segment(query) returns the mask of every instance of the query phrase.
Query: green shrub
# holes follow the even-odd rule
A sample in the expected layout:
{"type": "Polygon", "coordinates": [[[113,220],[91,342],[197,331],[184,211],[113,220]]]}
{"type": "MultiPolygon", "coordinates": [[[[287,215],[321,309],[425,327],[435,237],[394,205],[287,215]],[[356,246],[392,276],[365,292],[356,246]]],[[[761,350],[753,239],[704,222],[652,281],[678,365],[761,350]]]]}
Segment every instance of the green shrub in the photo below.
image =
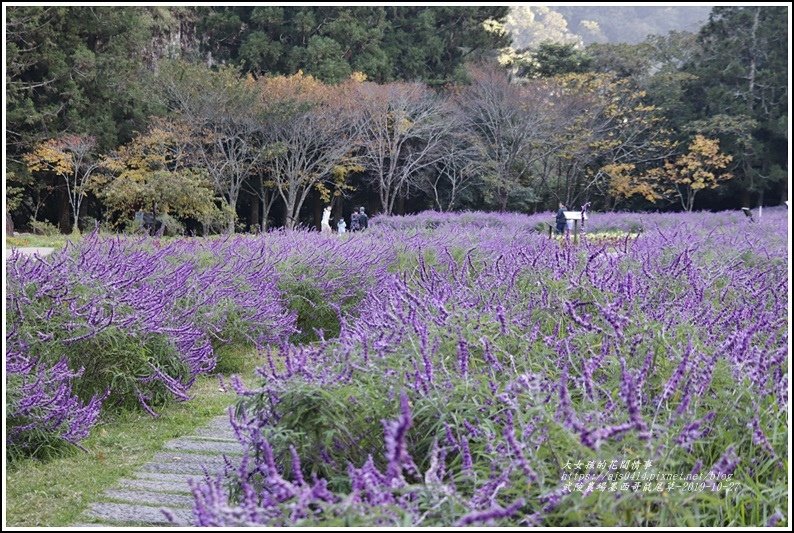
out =
{"type": "Polygon", "coordinates": [[[130,219],[119,223],[123,228],[123,234],[130,235],[142,235],[145,231],[141,221],[137,221],[134,219],[130,219]]]}
{"type": "Polygon", "coordinates": [[[222,345],[214,349],[215,354],[217,358],[217,363],[212,373],[224,375],[238,374],[252,370],[263,362],[258,359],[254,349],[247,343],[234,343],[222,345]]]}
{"type": "MultiPolygon", "coordinates": [[[[51,366],[66,355],[71,369],[84,369],[82,376],[73,382],[73,392],[86,402],[94,395],[102,395],[107,391],[111,391],[103,406],[132,408],[139,405],[142,397],[148,406],[161,404],[171,396],[160,379],[147,379],[155,375],[154,367],[177,381],[186,382],[190,374],[188,364],[184,361],[171,341],[163,334],[148,333],[136,328],[122,328],[112,325],[95,333],[90,333],[91,329],[86,323],[78,327],[66,326],[74,320],[66,302],[54,307],[47,321],[32,320],[36,316],[44,316],[54,305],[50,298],[36,298],[37,286],[31,283],[25,290],[34,308],[25,314],[25,319],[18,322],[19,334],[24,338],[38,339],[27,346],[28,354],[51,366]]],[[[90,301],[95,288],[74,284],[69,289],[75,305],[90,301]]],[[[8,323],[17,323],[17,318],[12,310],[7,318],[8,323]]],[[[123,314],[126,310],[119,308],[114,312],[123,314]]]]}
{"type": "Polygon", "coordinates": [[[337,313],[315,281],[308,279],[299,280],[289,279],[283,279],[279,284],[280,290],[286,295],[289,309],[297,313],[297,325],[300,331],[291,337],[291,341],[297,344],[304,344],[320,340],[315,330],[322,329],[325,338],[337,337],[341,330],[341,324],[337,313]]]}
{"type": "Polygon", "coordinates": [[[57,235],[60,233],[58,228],[54,225],[47,221],[30,220],[30,224],[32,232],[37,235],[52,236],[57,235]]]}
{"type": "Polygon", "coordinates": [[[185,231],[184,225],[179,221],[173,217],[167,214],[162,214],[157,217],[157,219],[162,225],[163,231],[163,235],[173,236],[180,235],[184,235],[185,231]]]}
{"type": "Polygon", "coordinates": [[[83,216],[79,218],[79,226],[82,230],[89,233],[94,231],[100,225],[100,221],[95,218],[91,216],[83,216]]]}
{"type": "MultiPolygon", "coordinates": [[[[141,381],[153,374],[151,365],[160,369],[163,373],[181,381],[187,380],[189,376],[189,368],[166,337],[159,335],[136,336],[115,327],[110,327],[89,339],[65,347],[57,346],[68,358],[72,367],[85,369],[82,378],[74,382],[74,391],[85,402],[95,394],[101,394],[109,389],[110,393],[104,407],[135,408],[139,405],[139,394],[145,398],[148,405],[154,406],[163,404],[171,397],[161,380],[141,381]]],[[[50,347],[48,356],[56,355],[50,347]]]]}

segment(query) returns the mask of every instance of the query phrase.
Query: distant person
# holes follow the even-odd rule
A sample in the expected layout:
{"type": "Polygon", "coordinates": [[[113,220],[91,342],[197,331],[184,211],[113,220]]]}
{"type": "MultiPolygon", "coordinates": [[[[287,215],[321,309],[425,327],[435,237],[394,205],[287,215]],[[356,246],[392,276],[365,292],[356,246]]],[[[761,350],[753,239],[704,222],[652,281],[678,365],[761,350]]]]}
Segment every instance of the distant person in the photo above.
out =
{"type": "Polygon", "coordinates": [[[326,207],[323,212],[321,224],[321,233],[328,234],[332,233],[330,225],[330,221],[331,209],[330,207],[326,207]]]}
{"type": "Polygon", "coordinates": [[[353,212],[351,215],[351,223],[350,230],[351,232],[355,232],[360,230],[359,219],[359,215],[357,210],[358,209],[354,207],[353,212]]]}
{"type": "Polygon", "coordinates": [[[358,219],[360,230],[364,230],[368,228],[368,217],[365,212],[365,208],[361,206],[359,213],[358,219]]]}
{"type": "Polygon", "coordinates": [[[565,213],[566,207],[561,201],[559,204],[559,208],[557,212],[555,220],[556,222],[556,230],[557,234],[562,234],[566,231],[567,223],[565,213]]]}
{"type": "Polygon", "coordinates": [[[589,209],[591,204],[591,202],[587,202],[581,206],[582,218],[582,220],[587,220],[588,218],[589,209]]]}
{"type": "Polygon", "coordinates": [[[337,229],[339,234],[344,234],[346,231],[346,223],[344,219],[344,217],[340,217],[340,218],[337,224],[337,229]]]}
{"type": "Polygon", "coordinates": [[[591,203],[592,202],[587,202],[581,206],[582,226],[582,231],[584,231],[585,227],[585,223],[588,219],[588,213],[591,203]]]}

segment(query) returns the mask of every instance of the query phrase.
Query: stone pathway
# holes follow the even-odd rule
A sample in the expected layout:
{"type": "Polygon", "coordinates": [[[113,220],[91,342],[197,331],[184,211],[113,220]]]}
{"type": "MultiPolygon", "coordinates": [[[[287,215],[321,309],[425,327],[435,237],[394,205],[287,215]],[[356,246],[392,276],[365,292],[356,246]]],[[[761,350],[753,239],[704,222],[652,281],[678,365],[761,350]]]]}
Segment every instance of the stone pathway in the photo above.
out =
{"type": "Polygon", "coordinates": [[[7,254],[10,254],[13,249],[19,252],[24,255],[28,255],[30,256],[37,255],[41,257],[46,257],[54,251],[54,248],[48,247],[17,247],[13,248],[6,249],[7,254]]]}
{"type": "Polygon", "coordinates": [[[105,491],[98,502],[93,503],[83,514],[77,527],[120,526],[155,526],[170,525],[161,509],[168,509],[177,521],[174,525],[191,526],[193,500],[187,479],[201,480],[204,475],[204,467],[211,473],[222,471],[226,454],[232,460],[243,452],[229,424],[228,415],[224,415],[211,420],[209,424],[197,430],[194,434],[167,442],[163,451],[155,455],[152,461],[140,467],[132,477],[120,480],[115,486],[105,491]]]}

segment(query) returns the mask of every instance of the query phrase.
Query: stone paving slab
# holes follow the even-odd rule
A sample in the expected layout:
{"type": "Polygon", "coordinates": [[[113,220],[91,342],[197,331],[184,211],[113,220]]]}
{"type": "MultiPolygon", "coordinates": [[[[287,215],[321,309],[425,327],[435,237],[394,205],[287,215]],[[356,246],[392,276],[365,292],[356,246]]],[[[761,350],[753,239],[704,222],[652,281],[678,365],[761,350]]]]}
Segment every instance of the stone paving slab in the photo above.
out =
{"type": "Polygon", "coordinates": [[[178,493],[189,494],[191,491],[186,479],[181,482],[171,482],[147,480],[135,479],[121,481],[117,486],[131,489],[135,489],[155,492],[172,493],[178,493]]]}
{"type": "Polygon", "coordinates": [[[174,494],[159,492],[155,492],[131,490],[122,490],[108,489],[103,494],[104,497],[115,500],[119,500],[133,504],[142,504],[154,506],[181,507],[188,508],[192,506],[194,501],[192,496],[174,494]]]}
{"type": "Polygon", "coordinates": [[[184,464],[189,463],[204,464],[212,466],[217,465],[224,465],[223,454],[210,454],[184,453],[173,451],[167,451],[155,454],[152,460],[149,464],[184,464]]]}
{"type": "Polygon", "coordinates": [[[183,463],[179,464],[148,464],[141,468],[145,471],[160,473],[175,473],[188,474],[200,477],[204,476],[205,472],[204,466],[207,466],[206,470],[211,473],[218,468],[207,465],[203,465],[199,463],[183,463]]]}
{"type": "Polygon", "coordinates": [[[167,482],[181,482],[195,476],[187,474],[159,473],[145,472],[137,472],[133,474],[137,479],[167,482]]]}
{"type": "Polygon", "coordinates": [[[222,470],[225,464],[222,455],[213,456],[181,453],[179,455],[173,454],[157,454],[153,461],[143,466],[141,470],[147,472],[166,473],[183,474],[204,475],[205,469],[210,472],[217,472],[222,470]]]}
{"type": "Polygon", "coordinates": [[[171,450],[182,450],[194,452],[204,452],[241,455],[243,451],[239,442],[203,440],[198,440],[190,438],[182,438],[166,443],[165,448],[171,450]]]}
{"type": "Polygon", "coordinates": [[[119,523],[145,523],[155,525],[179,525],[183,526],[190,525],[192,518],[192,511],[185,509],[168,509],[176,521],[172,524],[165,516],[160,507],[115,503],[95,503],[90,506],[87,516],[94,519],[119,523]]]}
{"type": "Polygon", "coordinates": [[[225,415],[218,416],[211,419],[209,421],[204,427],[217,430],[223,430],[225,429],[232,430],[228,414],[223,414],[225,415]]]}
{"type": "Polygon", "coordinates": [[[196,435],[178,438],[166,443],[162,452],[155,454],[151,461],[141,467],[129,477],[121,480],[113,487],[109,489],[79,518],[80,522],[73,527],[188,525],[192,522],[193,499],[188,480],[202,481],[206,473],[212,476],[222,473],[226,464],[224,457],[228,456],[233,464],[242,452],[241,446],[235,438],[229,423],[228,416],[224,415],[211,420],[208,424],[196,431],[196,435]],[[170,523],[160,509],[169,509],[177,522],[170,523]]]}
{"type": "Polygon", "coordinates": [[[222,435],[220,434],[231,435],[234,439],[234,431],[229,420],[228,415],[225,415],[211,419],[206,425],[201,428],[201,430],[212,432],[211,435],[222,435]]]}
{"type": "Polygon", "coordinates": [[[232,428],[224,429],[202,428],[195,431],[193,435],[191,435],[191,438],[212,440],[231,441],[238,442],[232,428]]]}

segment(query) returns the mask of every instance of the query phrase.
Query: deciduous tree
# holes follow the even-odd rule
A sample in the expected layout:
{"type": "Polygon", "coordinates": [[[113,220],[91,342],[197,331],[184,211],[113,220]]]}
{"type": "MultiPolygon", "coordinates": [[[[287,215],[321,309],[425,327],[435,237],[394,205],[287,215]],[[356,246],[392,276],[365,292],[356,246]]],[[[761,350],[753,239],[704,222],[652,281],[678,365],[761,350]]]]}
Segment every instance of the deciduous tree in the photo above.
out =
{"type": "Polygon", "coordinates": [[[553,147],[539,163],[538,173],[542,184],[552,192],[554,201],[560,200],[569,206],[596,192],[608,195],[612,178],[611,172],[617,169],[625,170],[629,166],[640,169],[656,166],[674,153],[675,145],[670,139],[670,134],[658,109],[644,102],[644,94],[629,79],[616,79],[610,75],[589,73],[564,75],[547,80],[549,92],[554,94],[553,103],[555,128],[549,142],[553,147]]]}
{"type": "Polygon", "coordinates": [[[266,147],[263,153],[263,162],[268,169],[274,185],[285,206],[285,226],[290,229],[298,226],[300,210],[312,189],[321,189],[324,182],[332,179],[332,172],[336,167],[352,158],[354,149],[352,109],[346,96],[347,89],[340,87],[330,87],[310,76],[306,76],[299,72],[292,76],[280,76],[264,79],[260,87],[265,106],[273,111],[265,132],[266,147]]]}
{"type": "Polygon", "coordinates": [[[706,138],[697,134],[688,147],[689,152],[680,156],[673,161],[666,162],[662,167],[654,169],[649,173],[652,178],[657,180],[664,196],[674,195],[678,199],[685,210],[692,211],[697,193],[705,189],[714,189],[733,177],[732,173],[723,171],[732,160],[732,156],[721,153],[718,140],[706,138]]]}
{"type": "Polygon", "coordinates": [[[424,193],[431,197],[434,207],[440,211],[452,211],[458,203],[461,195],[474,185],[482,170],[482,162],[476,149],[464,134],[458,132],[447,139],[441,149],[442,155],[437,163],[422,173],[417,185],[424,193]]]}
{"type": "Polygon", "coordinates": [[[160,121],[147,132],[137,136],[130,142],[103,159],[102,165],[109,174],[106,182],[98,190],[98,194],[110,211],[121,218],[122,222],[130,218],[136,210],[150,210],[155,216],[160,213],[199,219],[212,215],[217,209],[212,184],[203,169],[190,167],[188,148],[190,132],[172,123],[160,121]]]}
{"type": "Polygon", "coordinates": [[[439,162],[444,155],[441,149],[445,139],[451,129],[450,112],[441,98],[423,84],[398,82],[382,85],[365,82],[356,86],[358,114],[358,142],[361,148],[361,161],[368,172],[368,178],[379,197],[383,214],[392,214],[397,197],[411,187],[425,169],[439,162]]]}
{"type": "Polygon", "coordinates": [[[190,149],[193,159],[193,166],[200,166],[205,169],[217,193],[222,195],[227,206],[225,210],[230,215],[227,224],[227,232],[234,233],[235,211],[244,182],[257,172],[262,163],[263,151],[263,126],[265,119],[258,89],[253,79],[241,77],[235,69],[227,67],[211,70],[201,65],[173,62],[163,66],[160,73],[161,89],[166,103],[175,115],[175,120],[181,121],[190,132],[190,149]]]}
{"type": "Polygon", "coordinates": [[[66,189],[72,213],[73,227],[73,232],[79,233],[78,221],[82,204],[89,190],[94,173],[99,165],[95,152],[96,142],[95,137],[70,134],[38,144],[32,152],[23,156],[29,171],[33,173],[40,172],[50,172],[62,178],[66,189]]]}
{"type": "Polygon", "coordinates": [[[686,211],[692,211],[696,195],[703,190],[716,188],[734,176],[730,173],[724,170],[732,160],[732,156],[720,152],[718,140],[696,135],[688,146],[689,153],[679,155],[673,160],[667,160],[660,166],[638,170],[636,165],[628,163],[612,163],[603,167],[602,171],[610,177],[609,186],[611,194],[618,198],[629,198],[635,195],[640,195],[650,202],[666,199],[677,200],[686,211]]]}
{"type": "Polygon", "coordinates": [[[522,86],[512,83],[506,72],[493,66],[480,65],[469,68],[470,84],[459,88],[453,97],[460,123],[473,141],[478,157],[482,164],[482,178],[486,186],[486,198],[490,197],[499,210],[506,210],[510,195],[523,186],[531,194],[530,167],[548,152],[549,130],[553,125],[550,103],[551,96],[542,83],[522,86]]]}

